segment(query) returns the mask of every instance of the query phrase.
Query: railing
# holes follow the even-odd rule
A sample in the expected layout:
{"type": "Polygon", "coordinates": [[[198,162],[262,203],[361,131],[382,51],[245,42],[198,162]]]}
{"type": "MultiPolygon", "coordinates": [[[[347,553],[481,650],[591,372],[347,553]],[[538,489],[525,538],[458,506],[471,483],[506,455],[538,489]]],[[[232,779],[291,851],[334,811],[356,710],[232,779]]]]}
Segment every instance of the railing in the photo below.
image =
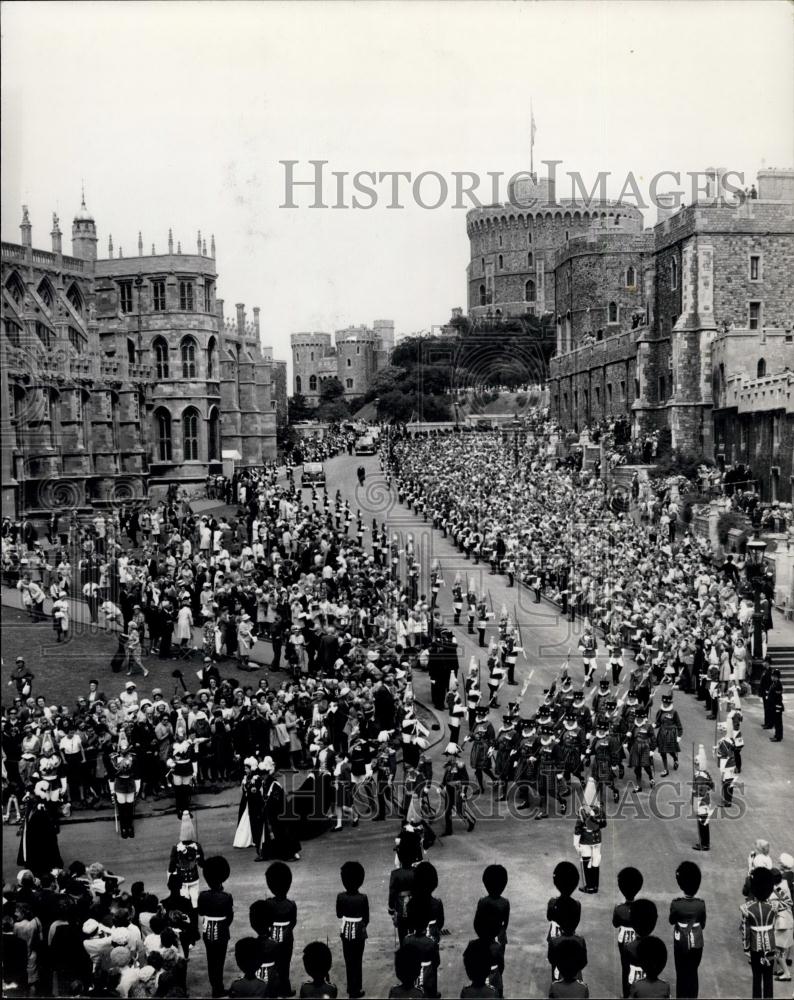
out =
{"type": "Polygon", "coordinates": [[[15,244],[3,241],[2,244],[2,258],[21,261],[24,261],[26,257],[26,248],[22,245],[15,244]]]}
{"type": "Polygon", "coordinates": [[[65,269],[76,271],[83,271],[85,268],[85,263],[83,260],[69,256],[63,256],[63,265],[65,269]]]}
{"type": "Polygon", "coordinates": [[[32,258],[34,263],[49,265],[54,265],[56,262],[56,254],[36,249],[33,249],[32,254],[32,258]]]}

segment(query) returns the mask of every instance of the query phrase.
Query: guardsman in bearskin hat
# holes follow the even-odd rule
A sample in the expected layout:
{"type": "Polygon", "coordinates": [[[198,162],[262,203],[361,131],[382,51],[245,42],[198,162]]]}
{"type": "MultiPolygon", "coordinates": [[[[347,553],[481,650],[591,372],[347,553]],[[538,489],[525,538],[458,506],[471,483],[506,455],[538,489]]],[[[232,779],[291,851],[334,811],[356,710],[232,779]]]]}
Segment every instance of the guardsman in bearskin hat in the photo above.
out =
{"type": "Polygon", "coordinates": [[[197,909],[202,922],[202,936],[206,951],[207,971],[213,998],[224,996],[223,970],[230,936],[230,927],[234,916],[233,899],[230,893],[224,891],[223,886],[230,876],[230,867],[228,862],[223,856],[214,856],[206,859],[203,872],[208,888],[199,893],[197,909]]]}
{"type": "Polygon", "coordinates": [[[679,742],[683,732],[683,727],[677,711],[673,706],[673,696],[671,692],[665,692],[662,696],[662,705],[656,714],[655,723],[657,730],[656,736],[657,748],[661,758],[663,769],[660,776],[665,777],[669,774],[667,763],[667,754],[672,757],[674,770],[678,769],[679,742]]]}
{"type": "Polygon", "coordinates": [[[119,732],[116,750],[110,757],[113,776],[108,783],[116,808],[118,829],[122,838],[134,838],[134,806],[136,795],[140,792],[141,782],[136,776],[136,759],[130,748],[126,731],[122,728],[119,732]]]}

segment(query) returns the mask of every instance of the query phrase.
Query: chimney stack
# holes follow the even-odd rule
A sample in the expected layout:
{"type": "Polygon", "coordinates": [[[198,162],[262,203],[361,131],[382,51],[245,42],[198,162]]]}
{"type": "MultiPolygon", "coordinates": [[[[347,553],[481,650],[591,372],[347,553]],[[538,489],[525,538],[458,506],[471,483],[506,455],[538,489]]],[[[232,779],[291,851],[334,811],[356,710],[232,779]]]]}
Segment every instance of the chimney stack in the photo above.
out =
{"type": "Polygon", "coordinates": [[[245,306],[241,303],[236,304],[237,323],[238,332],[241,338],[245,331],[245,306]]]}

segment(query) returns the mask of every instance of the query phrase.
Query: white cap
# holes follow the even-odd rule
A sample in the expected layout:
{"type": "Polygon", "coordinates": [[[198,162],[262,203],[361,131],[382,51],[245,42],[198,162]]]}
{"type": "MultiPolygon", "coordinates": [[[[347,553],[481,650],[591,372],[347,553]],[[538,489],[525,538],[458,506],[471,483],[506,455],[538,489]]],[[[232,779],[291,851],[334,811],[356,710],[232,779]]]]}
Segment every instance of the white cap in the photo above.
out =
{"type": "Polygon", "coordinates": [[[445,755],[456,755],[462,752],[460,748],[455,742],[450,742],[447,746],[444,752],[445,755]]]}

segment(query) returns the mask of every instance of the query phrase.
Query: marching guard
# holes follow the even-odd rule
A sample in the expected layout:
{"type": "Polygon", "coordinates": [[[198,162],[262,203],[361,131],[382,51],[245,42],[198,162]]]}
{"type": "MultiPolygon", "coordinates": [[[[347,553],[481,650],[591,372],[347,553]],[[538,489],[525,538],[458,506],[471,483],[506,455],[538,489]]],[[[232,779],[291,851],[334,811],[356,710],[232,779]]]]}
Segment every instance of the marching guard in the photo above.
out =
{"type": "Polygon", "coordinates": [[[553,799],[557,802],[563,815],[567,812],[567,805],[560,791],[559,782],[562,775],[562,756],[552,728],[546,726],[541,729],[540,746],[538,752],[538,772],[539,782],[538,787],[541,800],[541,809],[535,818],[540,819],[548,818],[549,801],[553,799]]]}
{"type": "Polygon", "coordinates": [[[182,815],[180,829],[180,837],[178,843],[172,847],[168,869],[169,877],[175,875],[181,880],[182,894],[190,900],[194,913],[198,904],[200,870],[204,865],[204,854],[201,845],[197,842],[193,820],[186,810],[182,815]]]}
{"type": "Polygon", "coordinates": [[[508,785],[511,775],[513,760],[513,751],[516,744],[516,733],[514,720],[512,714],[503,714],[503,723],[496,735],[496,740],[494,746],[494,772],[496,780],[497,797],[501,800],[506,799],[508,785]]]}
{"type": "Polygon", "coordinates": [[[584,632],[578,643],[578,647],[582,654],[583,665],[585,678],[585,685],[589,687],[593,682],[593,678],[596,668],[597,640],[593,632],[592,626],[589,623],[585,625],[584,632]]]}
{"type": "Polygon", "coordinates": [[[642,788],[642,775],[643,769],[648,776],[651,790],[655,785],[653,768],[652,753],[656,745],[655,737],[645,709],[638,706],[635,712],[635,724],[629,736],[629,766],[633,769],[635,777],[635,792],[640,792],[642,788]]]}
{"type": "Polygon", "coordinates": [[[491,766],[491,750],[495,741],[495,733],[494,728],[488,717],[488,707],[482,704],[476,708],[476,719],[473,729],[465,739],[472,742],[470,761],[480,792],[484,792],[483,773],[488,774],[492,781],[496,781],[491,766]]]}
{"type": "Polygon", "coordinates": [[[677,711],[673,706],[673,696],[671,692],[665,692],[662,696],[662,706],[657,712],[655,722],[657,729],[656,740],[663,767],[661,776],[666,777],[669,773],[667,762],[667,754],[672,757],[674,770],[678,770],[679,765],[678,756],[680,748],[680,739],[683,734],[683,727],[677,711]]]}
{"type": "Polygon", "coordinates": [[[126,731],[122,728],[119,733],[116,751],[109,757],[114,778],[108,782],[116,809],[117,826],[122,839],[134,838],[134,803],[141,786],[141,780],[135,776],[136,759],[130,748],[126,731]]]}
{"type": "Polygon", "coordinates": [[[619,801],[619,794],[615,782],[615,774],[613,768],[613,750],[607,722],[600,720],[596,724],[596,731],[588,749],[587,758],[591,765],[591,779],[595,781],[596,788],[603,803],[605,790],[610,789],[615,802],[619,801]]]}
{"type": "Polygon", "coordinates": [[[466,768],[461,759],[461,749],[458,745],[449,743],[444,752],[446,759],[442,781],[442,785],[445,795],[445,828],[442,836],[449,836],[453,834],[452,817],[455,811],[466,824],[468,833],[475,828],[475,820],[468,812],[466,805],[469,789],[469,776],[466,768]]]}
{"type": "Polygon", "coordinates": [[[560,738],[560,746],[562,757],[562,769],[566,783],[570,784],[572,776],[576,777],[583,788],[585,781],[582,770],[587,746],[585,733],[578,723],[576,717],[572,712],[564,717],[563,728],[560,738]]]}

